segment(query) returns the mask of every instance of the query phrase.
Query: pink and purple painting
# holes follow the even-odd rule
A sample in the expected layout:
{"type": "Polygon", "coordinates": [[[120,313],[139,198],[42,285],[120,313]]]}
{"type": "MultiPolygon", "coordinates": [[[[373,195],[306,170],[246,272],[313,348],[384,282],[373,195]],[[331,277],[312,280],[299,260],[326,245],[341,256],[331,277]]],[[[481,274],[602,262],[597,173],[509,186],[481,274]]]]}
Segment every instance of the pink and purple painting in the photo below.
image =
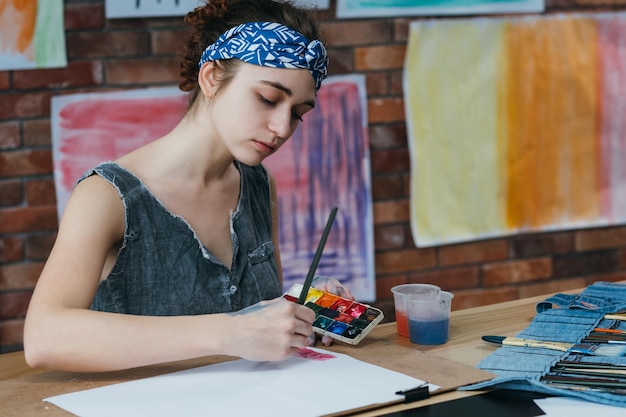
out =
{"type": "MultiPolygon", "coordinates": [[[[328,78],[319,91],[315,109],[305,116],[305,120],[279,152],[266,160],[264,164],[277,180],[280,214],[280,246],[285,290],[295,283],[304,281],[331,208],[336,205],[339,209],[316,273],[337,278],[349,286],[357,299],[363,301],[375,301],[373,234],[369,150],[364,78],[359,75],[328,78]]],[[[52,101],[52,116],[54,171],[59,217],[76,181],[85,171],[103,161],[113,160],[165,134],[177,124],[186,108],[186,96],[175,87],[114,92],[79,94],[54,97],[52,101]]]]}

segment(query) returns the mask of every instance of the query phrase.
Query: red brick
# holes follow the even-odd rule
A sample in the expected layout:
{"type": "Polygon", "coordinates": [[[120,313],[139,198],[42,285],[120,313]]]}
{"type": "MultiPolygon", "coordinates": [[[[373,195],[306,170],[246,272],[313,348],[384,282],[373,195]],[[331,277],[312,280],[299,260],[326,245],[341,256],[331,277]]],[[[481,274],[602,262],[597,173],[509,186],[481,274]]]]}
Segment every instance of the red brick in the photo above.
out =
{"type": "MultiPolygon", "coordinates": [[[[24,319],[16,319],[12,320],[6,320],[0,321],[0,352],[8,352],[9,350],[5,348],[17,345],[21,345],[23,342],[23,337],[24,319]]],[[[15,349],[21,349],[19,347],[15,349]]]]}
{"type": "Polygon", "coordinates": [[[372,194],[374,199],[381,199],[402,198],[404,195],[405,183],[405,177],[402,175],[393,174],[395,175],[375,176],[372,179],[372,194]]]}
{"type": "Polygon", "coordinates": [[[21,150],[23,151],[8,152],[0,153],[0,177],[44,174],[48,174],[52,173],[52,156],[50,150],[21,150]]]}
{"type": "Polygon", "coordinates": [[[0,320],[20,318],[24,318],[32,295],[32,291],[20,291],[18,292],[12,292],[0,293],[0,320]]]}
{"type": "Polygon", "coordinates": [[[394,20],[394,32],[393,41],[398,42],[407,43],[408,39],[409,31],[409,27],[411,22],[417,20],[412,18],[398,18],[394,20]]]}
{"type": "Polygon", "coordinates": [[[9,93],[0,95],[0,120],[5,120],[19,118],[44,117],[50,115],[50,101],[55,92],[50,91],[45,91],[43,92],[17,93],[9,93]]]}
{"type": "Polygon", "coordinates": [[[56,199],[54,182],[51,178],[49,179],[34,180],[26,182],[25,186],[27,203],[31,206],[42,205],[52,205],[56,204],[56,199]]]}
{"type": "Polygon", "coordinates": [[[467,243],[445,246],[439,248],[439,265],[444,266],[482,262],[506,259],[506,240],[495,239],[497,240],[491,240],[467,243]]]}
{"type": "Polygon", "coordinates": [[[618,268],[622,269],[626,269],[626,250],[620,250],[618,254],[618,268]]]}
{"type": "Polygon", "coordinates": [[[626,271],[617,271],[608,273],[600,274],[594,274],[586,277],[585,284],[589,285],[597,281],[606,281],[611,282],[626,281],[626,271]]]}
{"type": "Polygon", "coordinates": [[[626,227],[622,226],[623,227],[614,227],[594,229],[580,230],[575,233],[575,249],[578,251],[584,251],[607,248],[622,247],[626,246],[626,227]]]}
{"type": "Polygon", "coordinates": [[[548,279],[552,276],[552,266],[550,257],[541,258],[507,261],[483,264],[483,285],[488,286],[493,286],[548,279]]]}
{"type": "Polygon", "coordinates": [[[16,264],[0,266],[0,290],[10,290],[33,289],[43,269],[44,263],[23,263],[19,264],[16,264]]]}
{"type": "Polygon", "coordinates": [[[404,172],[410,169],[410,158],[408,149],[395,149],[391,150],[371,151],[371,166],[373,174],[386,173],[395,173],[404,172]]]}
{"type": "Polygon", "coordinates": [[[430,248],[424,249],[410,249],[398,251],[379,253],[375,254],[375,264],[377,273],[388,274],[413,271],[428,268],[435,266],[435,254],[434,249],[430,248]]]}
{"type": "Polygon", "coordinates": [[[546,0],[545,4],[546,10],[551,9],[557,9],[561,8],[561,9],[565,8],[570,9],[575,6],[575,0],[546,0]]]}
{"type": "Polygon", "coordinates": [[[557,254],[552,256],[553,270],[553,277],[560,278],[578,276],[583,276],[597,274],[610,273],[617,270],[621,261],[621,252],[618,250],[604,250],[593,252],[578,252],[563,254],[557,254]]]}
{"type": "Polygon", "coordinates": [[[394,286],[409,283],[408,275],[404,274],[399,274],[395,275],[381,277],[376,278],[376,297],[377,301],[389,299],[393,299],[393,295],[391,290],[394,286]]]}
{"type": "Polygon", "coordinates": [[[4,90],[8,90],[10,86],[10,82],[9,71],[0,71],[0,91],[4,90]]]}
{"type": "Polygon", "coordinates": [[[547,282],[520,285],[518,289],[520,298],[525,298],[543,295],[549,295],[585,287],[586,286],[584,278],[578,277],[580,278],[575,278],[556,280],[551,280],[547,282]]]}
{"type": "Polygon", "coordinates": [[[156,30],[151,32],[150,42],[153,55],[176,55],[181,51],[181,47],[187,36],[188,32],[186,29],[175,29],[177,30],[168,29],[166,30],[156,30]]]}
{"type": "Polygon", "coordinates": [[[377,99],[368,99],[368,119],[369,123],[377,123],[390,122],[405,121],[404,102],[402,98],[379,98],[377,99]]]}
{"type": "Polygon", "coordinates": [[[452,310],[458,310],[509,301],[514,300],[518,298],[517,290],[512,287],[502,287],[504,288],[490,289],[486,289],[462,290],[454,292],[454,297],[452,301],[452,310]]]}
{"type": "Polygon", "coordinates": [[[105,16],[104,11],[104,4],[82,3],[74,4],[70,3],[65,5],[64,21],[66,30],[81,30],[90,29],[94,30],[103,28],[105,16]]]}
{"type": "Polygon", "coordinates": [[[393,71],[389,74],[390,80],[390,91],[391,95],[398,96],[402,96],[404,92],[403,81],[403,75],[402,71],[393,71]]]}
{"type": "Polygon", "coordinates": [[[337,21],[329,23],[324,26],[326,43],[328,47],[367,45],[383,44],[387,43],[391,40],[392,32],[392,27],[389,20],[383,19],[378,20],[356,21],[337,21]]]}
{"type": "Polygon", "coordinates": [[[522,257],[529,257],[552,254],[559,253],[566,253],[574,250],[574,232],[568,231],[566,232],[542,233],[514,236],[510,238],[509,243],[510,250],[508,255],[513,258],[522,257]]]}
{"type": "Polygon", "coordinates": [[[30,146],[51,145],[51,130],[50,119],[35,119],[31,120],[23,120],[23,140],[25,146],[30,146]]]}
{"type": "Polygon", "coordinates": [[[24,259],[24,245],[22,239],[17,237],[11,237],[5,236],[0,238],[0,263],[16,262],[20,261],[24,259]]]}
{"type": "Polygon", "coordinates": [[[451,291],[461,289],[471,288],[479,286],[479,277],[480,269],[476,266],[472,266],[470,267],[462,267],[439,269],[429,271],[413,273],[410,278],[410,283],[423,283],[434,284],[447,291],[451,291]]]}
{"type": "Polygon", "coordinates": [[[405,247],[406,241],[406,231],[404,225],[381,225],[374,228],[374,237],[375,247],[377,250],[396,249],[405,247]]]}
{"type": "Polygon", "coordinates": [[[352,73],[354,72],[354,64],[353,49],[349,48],[329,48],[328,52],[329,59],[328,72],[329,75],[340,75],[352,73]]]}
{"type": "Polygon", "coordinates": [[[406,45],[386,45],[384,46],[376,46],[357,48],[355,50],[355,70],[360,71],[384,70],[395,69],[402,69],[404,65],[404,60],[406,49],[406,45]]]}
{"type": "Polygon", "coordinates": [[[5,122],[0,124],[0,149],[14,149],[19,147],[21,143],[20,132],[20,127],[19,122],[5,122]]]}
{"type": "Polygon", "coordinates": [[[23,193],[22,184],[20,180],[7,180],[5,181],[0,181],[0,207],[5,206],[13,206],[18,205],[22,203],[24,198],[23,193]]]}
{"type": "Polygon", "coordinates": [[[418,247],[413,238],[413,234],[411,229],[410,220],[407,220],[407,247],[418,247]]]}
{"type": "Polygon", "coordinates": [[[397,123],[393,124],[374,125],[369,127],[369,139],[371,150],[378,150],[399,148],[407,148],[407,136],[406,125],[403,123],[397,123]]]}
{"type": "Polygon", "coordinates": [[[381,323],[396,322],[395,312],[395,308],[393,299],[384,299],[382,300],[376,300],[375,306],[383,312],[384,316],[383,321],[382,319],[381,323]]]}
{"type": "Polygon", "coordinates": [[[409,200],[397,200],[393,201],[376,202],[373,204],[374,208],[374,224],[377,225],[387,223],[404,222],[409,220],[410,212],[409,200]]]}
{"type": "Polygon", "coordinates": [[[366,91],[368,97],[377,96],[381,96],[389,94],[389,86],[388,75],[384,72],[371,72],[366,74],[366,91]]]}
{"type": "Polygon", "coordinates": [[[125,60],[120,60],[110,61],[106,63],[106,78],[109,84],[117,85],[140,84],[163,83],[179,82],[179,71],[178,60],[171,58],[149,58],[151,59],[125,60]]]}
{"type": "Polygon", "coordinates": [[[93,86],[102,84],[103,80],[102,65],[99,61],[77,61],[73,62],[69,62],[67,67],[63,68],[47,69],[23,71],[14,71],[13,84],[16,89],[60,88],[93,86]]]}
{"type": "Polygon", "coordinates": [[[410,173],[406,173],[408,174],[404,174],[405,180],[404,182],[405,186],[404,194],[407,198],[411,196],[412,191],[410,185],[411,178],[410,173]]]}
{"type": "Polygon", "coordinates": [[[56,238],[56,233],[43,234],[39,233],[35,235],[31,235],[26,238],[25,251],[25,257],[29,260],[46,260],[50,254],[56,238]]]}
{"type": "Polygon", "coordinates": [[[573,3],[577,6],[587,7],[588,6],[613,6],[626,5],[626,0],[573,0],[573,3]]]}
{"type": "Polygon", "coordinates": [[[115,31],[113,32],[83,32],[69,33],[66,35],[68,48],[70,58],[90,58],[144,56],[149,55],[150,41],[148,32],[126,31],[115,31]]]}
{"type": "Polygon", "coordinates": [[[41,231],[54,231],[58,228],[57,209],[56,205],[49,205],[47,206],[41,206],[18,208],[0,210],[0,233],[17,233],[41,231]]]}
{"type": "Polygon", "coordinates": [[[136,30],[144,28],[149,29],[170,28],[176,26],[181,26],[183,22],[183,18],[179,16],[169,18],[167,17],[141,18],[117,19],[105,19],[105,29],[112,30],[136,30]]]}
{"type": "Polygon", "coordinates": [[[336,18],[335,13],[335,8],[331,7],[326,8],[318,8],[313,10],[313,14],[319,22],[323,32],[325,30],[324,28],[328,21],[332,20],[336,18]]]}

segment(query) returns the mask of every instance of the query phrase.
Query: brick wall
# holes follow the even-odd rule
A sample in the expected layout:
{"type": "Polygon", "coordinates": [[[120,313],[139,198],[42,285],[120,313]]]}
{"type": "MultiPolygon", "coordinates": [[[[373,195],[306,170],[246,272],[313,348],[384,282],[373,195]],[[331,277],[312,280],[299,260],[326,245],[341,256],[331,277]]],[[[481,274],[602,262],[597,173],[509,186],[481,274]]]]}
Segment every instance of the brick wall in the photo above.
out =
{"type": "MultiPolygon", "coordinates": [[[[417,249],[412,240],[409,227],[409,157],[405,129],[401,75],[410,19],[335,20],[333,0],[330,10],[320,12],[320,17],[325,21],[331,61],[330,74],[366,73],[367,83],[376,256],[377,305],[393,320],[393,312],[390,288],[396,284],[429,281],[455,293],[453,308],[458,309],[584,286],[596,280],[626,280],[626,227],[617,227],[519,236],[431,248],[417,249]]],[[[177,84],[178,69],[175,55],[183,29],[180,18],[105,20],[103,0],[65,0],[65,21],[69,67],[58,69],[0,72],[0,353],[21,348],[23,323],[30,296],[55,238],[57,219],[52,171],[50,120],[50,98],[58,94],[177,84]]],[[[626,0],[547,0],[547,12],[626,10],[626,0]]]]}

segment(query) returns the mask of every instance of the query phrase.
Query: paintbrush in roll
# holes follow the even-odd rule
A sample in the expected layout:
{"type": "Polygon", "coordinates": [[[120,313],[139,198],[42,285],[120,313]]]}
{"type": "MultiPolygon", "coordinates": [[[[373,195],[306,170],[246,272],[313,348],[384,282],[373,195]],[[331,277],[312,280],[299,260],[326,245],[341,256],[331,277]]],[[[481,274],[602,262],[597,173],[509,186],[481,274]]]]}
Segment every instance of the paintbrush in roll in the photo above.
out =
{"type": "Polygon", "coordinates": [[[626,345],[602,343],[571,343],[565,342],[543,341],[520,338],[500,336],[481,336],[484,341],[501,345],[515,346],[533,348],[543,348],[552,350],[556,350],[573,354],[578,354],[594,356],[621,357],[626,355],[626,345]]]}

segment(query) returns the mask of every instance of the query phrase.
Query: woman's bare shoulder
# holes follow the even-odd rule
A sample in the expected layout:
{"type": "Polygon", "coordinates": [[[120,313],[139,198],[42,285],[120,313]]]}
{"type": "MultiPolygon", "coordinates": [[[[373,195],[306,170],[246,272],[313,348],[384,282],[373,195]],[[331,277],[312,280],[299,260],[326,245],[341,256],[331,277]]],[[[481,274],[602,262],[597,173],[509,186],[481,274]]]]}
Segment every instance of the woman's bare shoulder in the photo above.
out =
{"type": "Polygon", "coordinates": [[[71,194],[64,209],[60,229],[60,233],[65,229],[79,228],[84,231],[88,230],[92,232],[101,231],[95,235],[106,236],[114,241],[118,240],[123,234],[125,226],[125,218],[124,207],[118,191],[110,182],[98,175],[91,175],[78,183],[71,194]]]}

